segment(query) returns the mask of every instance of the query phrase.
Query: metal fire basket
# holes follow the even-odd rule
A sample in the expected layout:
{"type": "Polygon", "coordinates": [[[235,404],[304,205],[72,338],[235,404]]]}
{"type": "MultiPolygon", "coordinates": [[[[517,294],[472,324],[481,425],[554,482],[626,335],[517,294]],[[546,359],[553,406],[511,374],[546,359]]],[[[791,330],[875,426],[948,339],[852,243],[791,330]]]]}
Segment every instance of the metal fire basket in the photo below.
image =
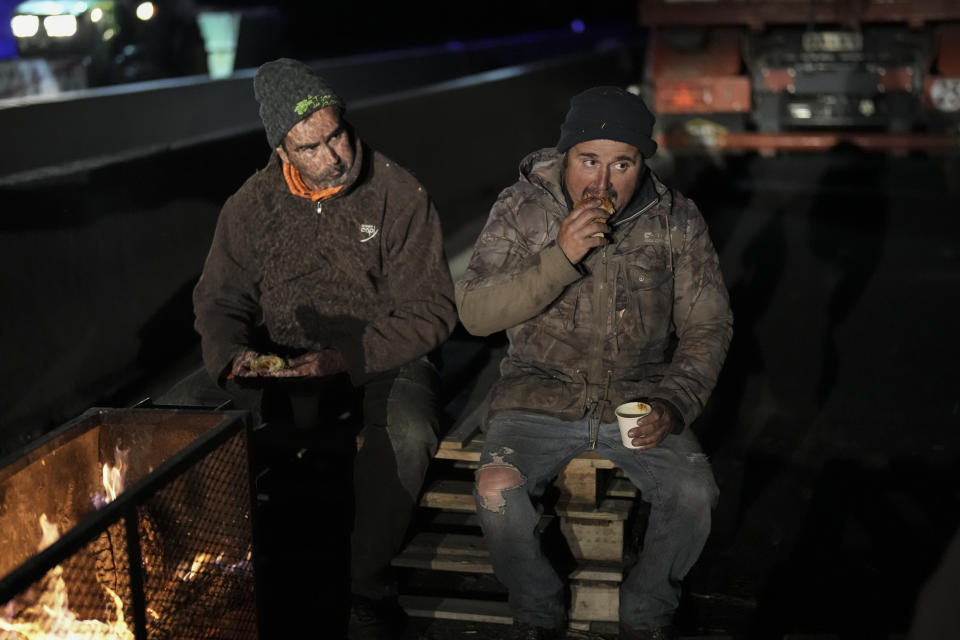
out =
{"type": "Polygon", "coordinates": [[[40,439],[30,449],[0,462],[0,625],[0,640],[65,637],[143,639],[258,638],[253,568],[254,548],[252,497],[249,460],[249,414],[243,411],[140,408],[120,409],[93,408],[40,439]]]}

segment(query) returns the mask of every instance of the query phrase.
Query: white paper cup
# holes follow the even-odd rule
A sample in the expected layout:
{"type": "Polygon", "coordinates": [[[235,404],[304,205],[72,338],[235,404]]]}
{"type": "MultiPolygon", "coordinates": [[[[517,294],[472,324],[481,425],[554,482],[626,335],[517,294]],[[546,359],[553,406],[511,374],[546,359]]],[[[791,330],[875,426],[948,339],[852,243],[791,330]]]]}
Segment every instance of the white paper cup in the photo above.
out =
{"type": "Polygon", "coordinates": [[[652,407],[648,404],[644,402],[630,402],[619,405],[615,410],[620,429],[622,442],[625,447],[633,449],[638,448],[632,444],[632,439],[627,432],[637,426],[637,420],[642,417],[651,413],[652,407]]]}

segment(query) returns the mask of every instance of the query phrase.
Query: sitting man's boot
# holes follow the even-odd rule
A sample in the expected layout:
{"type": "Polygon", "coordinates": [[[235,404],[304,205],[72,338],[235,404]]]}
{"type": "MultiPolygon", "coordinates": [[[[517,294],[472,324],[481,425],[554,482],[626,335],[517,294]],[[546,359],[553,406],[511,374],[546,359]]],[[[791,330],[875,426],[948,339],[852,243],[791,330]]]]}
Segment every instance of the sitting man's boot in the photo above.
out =
{"type": "Polygon", "coordinates": [[[402,636],[407,620],[406,613],[395,599],[388,599],[377,601],[360,596],[354,595],[351,607],[349,623],[349,640],[399,640],[402,636]]]}
{"type": "Polygon", "coordinates": [[[559,640],[563,638],[565,634],[562,630],[539,627],[525,623],[515,621],[511,627],[510,632],[507,636],[508,640],[559,640]]]}
{"type": "Polygon", "coordinates": [[[662,627],[649,629],[632,629],[621,624],[619,631],[619,640],[679,640],[680,636],[678,631],[674,626],[670,625],[662,627]]]}

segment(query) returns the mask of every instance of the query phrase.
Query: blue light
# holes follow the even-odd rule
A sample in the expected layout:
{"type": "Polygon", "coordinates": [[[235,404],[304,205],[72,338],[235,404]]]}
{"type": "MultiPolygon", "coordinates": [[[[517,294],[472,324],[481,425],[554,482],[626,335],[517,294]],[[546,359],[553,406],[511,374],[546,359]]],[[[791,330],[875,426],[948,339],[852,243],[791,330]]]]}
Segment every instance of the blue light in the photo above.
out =
{"type": "Polygon", "coordinates": [[[450,41],[446,43],[445,48],[447,51],[456,52],[462,51],[466,48],[463,43],[459,41],[450,41]]]}
{"type": "Polygon", "coordinates": [[[14,9],[18,3],[16,0],[0,0],[0,60],[17,57],[17,51],[15,38],[13,37],[10,25],[10,19],[14,13],[14,9]]]}
{"type": "Polygon", "coordinates": [[[571,30],[576,33],[583,33],[585,30],[585,24],[580,18],[576,18],[571,21],[570,26],[571,30]]]}

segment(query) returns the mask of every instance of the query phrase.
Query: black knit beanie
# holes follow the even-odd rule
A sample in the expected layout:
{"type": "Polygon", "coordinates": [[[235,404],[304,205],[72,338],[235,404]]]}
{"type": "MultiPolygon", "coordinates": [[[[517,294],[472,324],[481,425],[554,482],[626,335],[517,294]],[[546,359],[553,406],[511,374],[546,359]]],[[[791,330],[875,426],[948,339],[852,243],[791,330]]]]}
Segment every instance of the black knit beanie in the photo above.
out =
{"type": "Polygon", "coordinates": [[[588,140],[607,139],[627,143],[637,148],[645,159],[656,153],[657,144],[651,137],[655,119],[642,98],[623,89],[611,86],[599,86],[584,91],[571,98],[569,110],[561,127],[561,134],[556,146],[560,152],[565,152],[574,145],[588,140]]]}
{"type": "Polygon", "coordinates": [[[264,126],[270,147],[274,148],[280,145],[288,131],[299,122],[322,108],[336,105],[342,112],[345,108],[344,102],[322,78],[308,66],[298,61],[287,58],[281,58],[261,65],[254,78],[254,92],[259,105],[259,113],[264,126]]]}

